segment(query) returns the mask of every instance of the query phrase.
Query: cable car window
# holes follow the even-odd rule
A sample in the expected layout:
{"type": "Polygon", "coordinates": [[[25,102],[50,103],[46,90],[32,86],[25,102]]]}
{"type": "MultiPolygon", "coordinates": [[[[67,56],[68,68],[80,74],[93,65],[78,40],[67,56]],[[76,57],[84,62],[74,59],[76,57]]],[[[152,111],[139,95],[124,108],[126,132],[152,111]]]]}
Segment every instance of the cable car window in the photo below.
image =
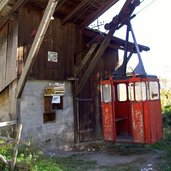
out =
{"type": "Polygon", "coordinates": [[[102,101],[106,103],[107,103],[111,102],[111,85],[107,84],[103,84],[105,85],[102,85],[102,101]]]}
{"type": "Polygon", "coordinates": [[[128,89],[129,99],[129,100],[134,101],[134,84],[133,83],[129,83],[128,89]]]}
{"type": "Polygon", "coordinates": [[[135,97],[136,101],[145,101],[147,97],[146,94],[146,86],[145,82],[136,82],[135,85],[135,97]]]}
{"type": "Polygon", "coordinates": [[[159,86],[158,82],[152,81],[150,82],[149,83],[149,91],[150,95],[149,93],[150,99],[151,100],[158,100],[159,98],[159,86]]]}
{"type": "Polygon", "coordinates": [[[122,83],[121,83],[117,85],[117,89],[118,101],[126,101],[127,99],[127,93],[126,84],[122,83]]]}

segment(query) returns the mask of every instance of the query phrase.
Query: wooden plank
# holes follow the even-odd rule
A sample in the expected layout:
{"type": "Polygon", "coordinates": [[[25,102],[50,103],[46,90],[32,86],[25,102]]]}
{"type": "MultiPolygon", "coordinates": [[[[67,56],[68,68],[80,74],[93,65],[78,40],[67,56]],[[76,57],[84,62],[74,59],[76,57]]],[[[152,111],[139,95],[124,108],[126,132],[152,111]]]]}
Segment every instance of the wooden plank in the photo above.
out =
{"type": "Polygon", "coordinates": [[[58,0],[49,0],[48,4],[46,8],[42,19],[37,32],[34,40],[27,58],[24,68],[18,83],[17,92],[17,98],[19,98],[25,85],[27,77],[29,73],[30,69],[32,66],[35,60],[36,56],[38,53],[43,40],[46,32],[48,28],[52,16],[58,3],[58,0]]]}
{"type": "Polygon", "coordinates": [[[0,127],[4,127],[14,125],[16,124],[16,121],[14,120],[12,121],[0,122],[0,127]]]}
{"type": "Polygon", "coordinates": [[[90,58],[93,53],[97,47],[98,43],[94,43],[96,44],[93,44],[86,55],[83,59],[81,63],[77,69],[76,70],[74,75],[77,76],[79,73],[83,68],[90,58]]]}
{"type": "Polygon", "coordinates": [[[112,38],[114,33],[116,30],[117,26],[116,26],[112,28],[106,36],[102,43],[101,44],[94,57],[88,67],[82,78],[79,83],[77,88],[76,89],[76,97],[79,94],[87,81],[90,75],[97,63],[97,62],[103,54],[108,46],[112,38]]]}
{"type": "Polygon", "coordinates": [[[80,3],[75,7],[77,8],[75,8],[63,19],[61,23],[64,24],[69,20],[82,8],[91,0],[82,0],[84,1],[80,1],[82,2],[80,3]]]}
{"type": "Polygon", "coordinates": [[[17,133],[16,140],[17,140],[16,144],[14,148],[13,159],[11,163],[11,171],[13,171],[15,169],[16,159],[17,161],[18,149],[18,144],[20,143],[22,128],[22,124],[19,124],[17,131],[17,133]]]}
{"type": "MultiPolygon", "coordinates": [[[[109,47],[113,48],[114,49],[121,49],[123,50],[125,44],[125,40],[121,39],[117,37],[115,37],[113,36],[111,43],[110,42],[109,47]]],[[[83,35],[91,39],[96,36],[100,34],[99,33],[93,32],[94,31],[88,29],[84,29],[83,31],[83,35]]],[[[133,52],[135,52],[136,51],[135,46],[135,44],[131,42],[128,42],[128,51],[133,52]]],[[[138,45],[140,49],[140,51],[149,51],[150,49],[149,47],[138,44],[138,45]]],[[[105,34],[104,35],[105,37],[105,34]]]]}
{"type": "Polygon", "coordinates": [[[8,4],[10,0],[1,0],[0,3],[0,13],[4,7],[8,4]]]}
{"type": "Polygon", "coordinates": [[[26,3],[27,3],[28,0],[18,0],[10,11],[8,15],[2,19],[2,21],[0,23],[0,30],[2,26],[7,22],[11,15],[26,3]]]}
{"type": "Polygon", "coordinates": [[[9,87],[9,114],[11,119],[16,119],[17,118],[16,115],[16,92],[17,84],[17,80],[16,80],[12,82],[9,87]]]}
{"type": "MultiPolygon", "coordinates": [[[[0,140],[6,141],[4,143],[0,143],[0,147],[2,147],[6,146],[10,144],[13,144],[17,142],[17,139],[8,137],[0,136],[0,140]]],[[[28,141],[21,140],[20,143],[20,144],[24,144],[25,145],[30,146],[31,143],[28,141]]]]}
{"type": "Polygon", "coordinates": [[[18,39],[17,40],[18,34],[18,25],[17,21],[10,21],[8,27],[8,39],[7,48],[6,65],[6,71],[5,86],[9,85],[11,82],[17,78],[17,72],[16,67],[17,55],[18,39]]]}
{"type": "Polygon", "coordinates": [[[68,0],[62,0],[64,1],[60,1],[57,7],[56,8],[56,12],[64,3],[68,0]]]}
{"type": "Polygon", "coordinates": [[[83,22],[80,26],[80,28],[83,28],[89,25],[90,24],[101,15],[108,9],[113,5],[117,3],[119,0],[108,0],[108,2],[107,0],[105,4],[104,2],[104,5],[97,9],[99,10],[95,11],[92,15],[91,13],[91,16],[87,17],[87,19],[83,21],[83,22]]]}
{"type": "Polygon", "coordinates": [[[7,25],[1,29],[0,32],[0,92],[5,88],[5,84],[6,70],[6,61],[7,45],[7,25]]]}

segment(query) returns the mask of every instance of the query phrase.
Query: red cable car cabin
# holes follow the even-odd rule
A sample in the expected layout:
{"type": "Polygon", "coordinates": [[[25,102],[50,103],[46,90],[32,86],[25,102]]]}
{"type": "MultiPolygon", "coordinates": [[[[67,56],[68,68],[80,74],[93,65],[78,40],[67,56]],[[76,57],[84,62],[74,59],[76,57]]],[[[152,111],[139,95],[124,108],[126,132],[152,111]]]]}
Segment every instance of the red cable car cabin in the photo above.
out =
{"type": "Polygon", "coordinates": [[[156,76],[150,76],[146,75],[144,76],[140,75],[138,76],[127,76],[118,79],[114,78],[114,79],[110,78],[109,80],[104,80],[100,81],[101,87],[102,115],[104,140],[108,141],[121,142],[125,142],[142,143],[151,144],[156,142],[162,138],[162,124],[161,109],[159,87],[159,81],[156,76]]]}

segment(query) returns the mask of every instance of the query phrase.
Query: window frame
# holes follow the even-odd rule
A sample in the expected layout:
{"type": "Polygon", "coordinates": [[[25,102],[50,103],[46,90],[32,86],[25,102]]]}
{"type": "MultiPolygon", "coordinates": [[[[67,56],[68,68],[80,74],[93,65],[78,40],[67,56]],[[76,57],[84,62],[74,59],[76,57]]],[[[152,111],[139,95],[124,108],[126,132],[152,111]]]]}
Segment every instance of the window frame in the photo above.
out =
{"type": "Polygon", "coordinates": [[[117,86],[117,101],[122,102],[124,102],[128,100],[128,93],[127,84],[125,83],[118,83],[117,86]],[[123,97],[126,97],[122,99],[121,95],[120,97],[121,92],[120,94],[121,90],[119,90],[120,85],[124,85],[125,89],[124,87],[124,92],[125,96],[123,97]]]}
{"type": "MultiPolygon", "coordinates": [[[[102,84],[101,87],[101,102],[106,103],[111,103],[112,101],[112,85],[110,84],[102,84]],[[108,97],[110,97],[108,100],[107,98],[105,99],[106,96],[104,92],[105,92],[104,87],[106,86],[110,87],[108,88],[109,92],[108,91],[109,95],[108,97]]],[[[106,88],[106,90],[107,90],[107,89],[106,88]]]]}

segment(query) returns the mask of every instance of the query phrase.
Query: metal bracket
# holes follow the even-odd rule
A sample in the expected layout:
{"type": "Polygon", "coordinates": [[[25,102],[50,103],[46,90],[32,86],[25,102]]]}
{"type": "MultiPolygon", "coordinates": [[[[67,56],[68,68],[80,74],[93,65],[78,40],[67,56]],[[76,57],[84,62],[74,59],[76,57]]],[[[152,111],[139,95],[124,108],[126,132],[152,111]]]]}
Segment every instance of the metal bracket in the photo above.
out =
{"type": "Polygon", "coordinates": [[[129,33],[131,32],[133,40],[135,45],[135,49],[138,57],[139,62],[135,69],[133,71],[134,74],[139,75],[146,75],[146,74],[143,63],[141,57],[139,46],[137,43],[135,35],[131,24],[130,19],[127,24],[126,37],[126,39],[124,49],[124,57],[122,65],[116,70],[111,74],[114,76],[126,76],[126,68],[129,61],[133,54],[133,52],[130,52],[128,55],[128,47],[129,37],[129,33]]]}

